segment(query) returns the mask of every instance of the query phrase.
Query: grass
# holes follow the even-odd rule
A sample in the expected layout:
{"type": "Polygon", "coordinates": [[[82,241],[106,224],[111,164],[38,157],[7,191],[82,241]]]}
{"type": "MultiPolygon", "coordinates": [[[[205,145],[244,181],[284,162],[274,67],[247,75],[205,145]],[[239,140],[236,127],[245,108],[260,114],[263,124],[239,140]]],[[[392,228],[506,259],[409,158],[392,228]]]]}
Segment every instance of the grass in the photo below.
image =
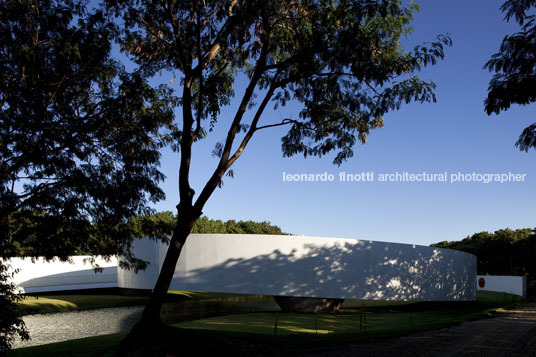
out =
{"type": "Polygon", "coordinates": [[[57,295],[53,296],[41,296],[37,297],[31,296],[25,296],[22,301],[17,304],[23,314],[44,313],[60,312],[109,307],[128,306],[144,304],[148,301],[148,297],[136,296],[104,295],[57,295]]]}
{"type": "Polygon", "coordinates": [[[197,300],[211,299],[231,297],[242,296],[238,294],[222,293],[203,292],[197,291],[175,290],[168,290],[168,294],[186,298],[186,299],[197,300]]]}
{"type": "MultiPolygon", "coordinates": [[[[144,296],[100,295],[43,295],[38,297],[32,296],[25,296],[18,306],[23,314],[48,313],[63,312],[97,308],[143,305],[148,301],[148,297],[144,296]]],[[[277,308],[275,303],[271,304],[266,304],[267,300],[271,301],[271,297],[255,295],[245,295],[225,293],[218,293],[178,290],[169,290],[170,301],[190,300],[194,301],[205,300],[217,300],[227,305],[231,304],[254,305],[259,302],[264,302],[264,309],[272,310],[277,308]]],[[[370,301],[345,300],[342,308],[375,307],[405,305],[411,304],[412,302],[370,301]]]]}
{"type": "MultiPolygon", "coordinates": [[[[237,344],[259,344],[266,346],[279,345],[326,344],[346,341],[357,342],[384,337],[403,335],[415,332],[440,328],[464,321],[495,314],[502,309],[522,300],[518,297],[507,294],[479,291],[476,302],[460,303],[420,303],[346,300],[343,306],[343,312],[336,314],[312,314],[286,313],[271,311],[235,314],[210,318],[176,324],[172,325],[172,333],[177,336],[164,343],[156,343],[148,349],[152,352],[161,350],[167,344],[172,345],[178,341],[182,341],[192,348],[204,347],[222,351],[237,344]],[[273,334],[277,318],[277,337],[273,334]]],[[[118,352],[120,341],[127,335],[123,333],[68,341],[46,345],[17,349],[14,356],[102,356],[113,355],[118,352]]],[[[200,304],[208,303],[216,294],[189,292],[176,292],[192,299],[203,300],[200,304]]],[[[54,296],[58,300],[88,306],[87,299],[97,297],[93,296],[78,297],[80,301],[75,301],[76,296],[54,296]]],[[[232,301],[242,298],[245,306],[255,299],[265,301],[267,297],[258,297],[252,296],[242,297],[230,294],[223,294],[232,301]]],[[[191,300],[188,304],[196,302],[191,300]]]]}
{"type": "MultiPolygon", "coordinates": [[[[72,311],[96,308],[114,307],[140,305],[145,304],[148,300],[147,296],[100,295],[76,295],[52,295],[30,296],[24,296],[23,300],[18,303],[18,307],[23,314],[47,313],[51,313],[72,311]]],[[[170,301],[184,300],[204,300],[226,298],[236,297],[241,295],[192,291],[175,290],[167,292],[170,294],[170,301]]]]}
{"type": "Polygon", "coordinates": [[[38,346],[29,347],[17,349],[15,351],[14,356],[27,357],[37,356],[44,357],[71,356],[113,356],[117,354],[121,340],[125,338],[128,333],[118,333],[115,334],[78,339],[62,342],[38,346]]]}
{"type": "Polygon", "coordinates": [[[297,313],[263,312],[222,316],[174,324],[178,328],[184,329],[203,330],[236,334],[277,335],[285,336],[294,335],[313,335],[317,336],[340,335],[396,335],[442,327],[467,320],[489,315],[494,313],[497,307],[511,305],[517,299],[514,295],[481,291],[477,295],[477,302],[463,302],[459,303],[445,302],[423,303],[401,302],[348,300],[342,305],[343,312],[336,314],[313,314],[297,313]]]}
{"type": "Polygon", "coordinates": [[[343,335],[366,334],[399,334],[442,326],[466,320],[470,314],[458,314],[454,312],[438,312],[434,311],[414,312],[391,311],[389,312],[373,312],[330,314],[315,314],[281,313],[267,312],[225,316],[187,322],[173,325],[180,328],[245,334],[278,335],[343,335]]]}

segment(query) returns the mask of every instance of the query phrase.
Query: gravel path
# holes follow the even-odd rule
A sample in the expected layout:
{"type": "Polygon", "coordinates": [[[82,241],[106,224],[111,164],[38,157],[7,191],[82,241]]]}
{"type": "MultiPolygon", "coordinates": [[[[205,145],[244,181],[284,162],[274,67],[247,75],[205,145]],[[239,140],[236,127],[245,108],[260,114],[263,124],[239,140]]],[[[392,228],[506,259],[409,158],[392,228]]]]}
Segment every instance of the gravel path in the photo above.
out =
{"type": "Polygon", "coordinates": [[[73,312],[46,314],[27,315],[22,318],[31,334],[31,340],[26,342],[16,341],[14,348],[25,347],[64,341],[68,340],[93,336],[110,334],[125,331],[129,331],[141,317],[143,306],[134,306],[132,307],[123,307],[96,309],[73,312]]]}

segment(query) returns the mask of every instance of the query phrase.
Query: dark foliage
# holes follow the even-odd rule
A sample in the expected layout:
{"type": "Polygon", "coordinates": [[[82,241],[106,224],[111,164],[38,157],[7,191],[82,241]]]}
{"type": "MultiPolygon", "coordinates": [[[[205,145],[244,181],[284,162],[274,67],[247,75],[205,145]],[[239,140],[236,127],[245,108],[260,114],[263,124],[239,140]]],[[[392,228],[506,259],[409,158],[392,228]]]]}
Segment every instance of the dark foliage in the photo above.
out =
{"type": "MultiPolygon", "coordinates": [[[[512,104],[527,105],[536,101],[536,29],[535,16],[529,13],[535,9],[536,0],[508,0],[501,7],[507,21],[514,19],[521,27],[519,32],[504,37],[499,52],[494,54],[484,67],[491,72],[495,72],[489,84],[488,95],[485,101],[485,109],[487,114],[496,113],[509,109],[512,104]]],[[[523,130],[523,131],[515,145],[521,150],[526,151],[531,148],[536,148],[536,122],[523,130]]]]}
{"type": "Polygon", "coordinates": [[[282,139],[282,155],[324,156],[333,153],[333,162],[339,165],[353,155],[353,148],[356,143],[365,143],[370,130],[384,126],[383,116],[407,103],[435,101],[435,83],[417,77],[417,73],[426,66],[434,64],[444,57],[444,48],[452,43],[448,36],[438,36],[435,41],[407,49],[403,48],[401,38],[412,33],[410,25],[418,6],[412,3],[404,4],[398,0],[288,1],[274,0],[136,1],[105,0],[106,9],[116,15],[121,25],[121,47],[139,67],[139,71],[150,76],[164,71],[174,77],[179,98],[175,103],[180,111],[165,138],[172,148],[180,152],[179,177],[179,196],[177,221],[160,274],[140,324],[134,331],[148,331],[159,325],[159,312],[182,248],[211,195],[221,185],[224,175],[232,175],[231,167],[245,151],[253,136],[260,131],[276,127],[288,128],[282,139]],[[210,178],[197,194],[190,185],[190,173],[194,144],[208,135],[216,124],[227,129],[226,138],[215,146],[214,154],[219,159],[210,178]],[[275,120],[263,114],[270,107],[284,106],[291,101],[302,107],[297,114],[275,120]],[[234,114],[227,116],[220,115],[226,106],[234,114]]]}
{"type": "MultiPolygon", "coordinates": [[[[102,11],[88,11],[84,5],[76,0],[0,1],[0,257],[14,256],[22,251],[25,255],[66,258],[81,249],[106,256],[129,250],[128,218],[147,211],[147,202],[160,200],[165,196],[158,186],[163,177],[159,170],[159,128],[172,120],[166,87],[151,88],[142,72],[128,73],[122,65],[111,57],[112,45],[118,30],[102,11]]],[[[23,333],[23,327],[13,314],[14,306],[7,275],[2,272],[1,282],[8,295],[1,295],[2,348],[9,348],[13,335],[23,333]]]]}
{"type": "MultiPolygon", "coordinates": [[[[262,222],[229,220],[225,222],[218,220],[209,219],[208,217],[204,216],[197,220],[192,230],[192,233],[209,233],[232,234],[262,234],[285,235],[278,226],[273,225],[265,221],[262,222]]],[[[162,237],[167,236],[171,236],[175,227],[177,218],[172,212],[166,211],[146,216],[139,216],[135,217],[131,220],[130,225],[138,237],[149,236],[153,236],[157,235],[162,237]]]]}
{"type": "Polygon", "coordinates": [[[163,99],[166,94],[165,88],[150,88],[142,72],[129,73],[110,55],[116,28],[101,11],[88,12],[83,5],[75,1],[40,0],[36,1],[3,1],[0,5],[0,246],[2,256],[11,255],[17,244],[25,244],[28,255],[65,258],[81,246],[99,254],[114,254],[129,247],[122,227],[132,215],[144,212],[148,200],[157,201],[165,196],[157,185],[164,178],[159,171],[158,129],[171,119],[171,110],[163,99]]]}
{"type": "Polygon", "coordinates": [[[530,229],[520,229],[516,230],[504,229],[499,230],[494,233],[482,232],[473,234],[460,241],[448,242],[442,242],[431,245],[437,247],[454,249],[464,251],[476,255],[478,264],[477,266],[478,274],[505,275],[525,275],[531,277],[531,279],[536,279],[536,243],[536,230],[530,229]]]}
{"type": "Polygon", "coordinates": [[[28,340],[29,336],[28,332],[15,303],[22,298],[15,292],[16,286],[10,281],[15,273],[10,271],[10,266],[2,259],[0,259],[0,355],[7,354],[11,349],[17,337],[23,340],[28,340]]]}

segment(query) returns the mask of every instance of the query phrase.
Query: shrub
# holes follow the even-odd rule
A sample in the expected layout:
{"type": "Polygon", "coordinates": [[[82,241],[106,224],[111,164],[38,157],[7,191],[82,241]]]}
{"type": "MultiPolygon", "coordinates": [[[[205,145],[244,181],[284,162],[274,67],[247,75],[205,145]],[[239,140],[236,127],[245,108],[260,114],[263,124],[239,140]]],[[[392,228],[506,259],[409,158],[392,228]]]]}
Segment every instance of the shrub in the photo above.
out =
{"type": "Polygon", "coordinates": [[[6,354],[11,351],[17,335],[23,340],[29,340],[30,337],[20,313],[17,308],[16,303],[22,299],[16,292],[16,285],[10,281],[16,272],[9,272],[10,265],[1,259],[0,260],[0,355],[6,354]]]}

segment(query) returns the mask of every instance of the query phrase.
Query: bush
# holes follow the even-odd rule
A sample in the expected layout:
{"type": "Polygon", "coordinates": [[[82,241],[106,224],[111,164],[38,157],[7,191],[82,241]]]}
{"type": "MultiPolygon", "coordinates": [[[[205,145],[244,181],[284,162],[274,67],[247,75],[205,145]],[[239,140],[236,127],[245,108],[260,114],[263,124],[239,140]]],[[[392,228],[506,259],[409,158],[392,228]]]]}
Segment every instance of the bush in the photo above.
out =
{"type": "Polygon", "coordinates": [[[0,260],[0,355],[6,354],[11,351],[17,335],[23,340],[29,340],[30,337],[20,313],[17,308],[16,303],[21,300],[21,297],[15,293],[16,286],[11,281],[11,280],[16,272],[9,272],[10,266],[1,259],[0,260]]]}

